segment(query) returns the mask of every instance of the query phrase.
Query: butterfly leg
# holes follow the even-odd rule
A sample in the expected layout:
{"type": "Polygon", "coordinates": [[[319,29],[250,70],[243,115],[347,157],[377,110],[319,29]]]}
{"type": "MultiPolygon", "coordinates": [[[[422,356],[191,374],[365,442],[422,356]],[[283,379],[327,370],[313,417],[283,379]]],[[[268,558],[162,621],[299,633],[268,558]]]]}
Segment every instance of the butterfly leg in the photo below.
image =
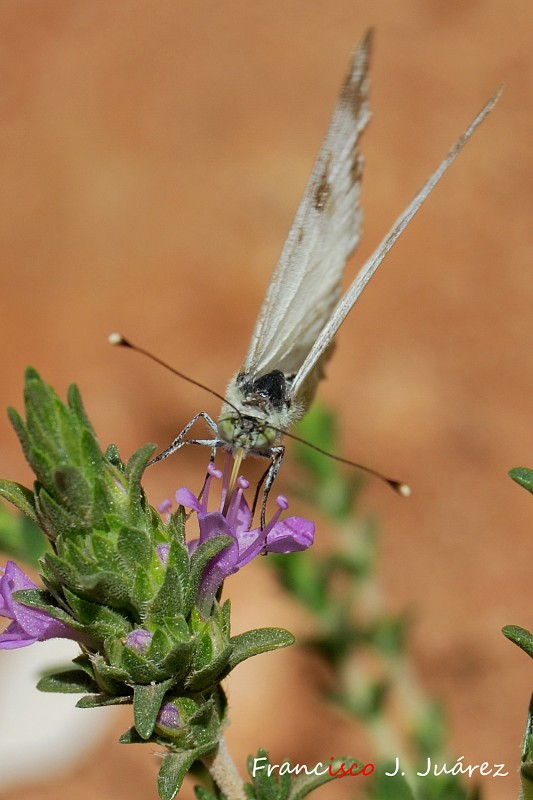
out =
{"type": "Polygon", "coordinates": [[[260,523],[261,529],[264,529],[266,522],[266,507],[270,491],[281,466],[284,455],[285,449],[284,445],[281,445],[270,448],[269,452],[261,454],[270,459],[270,463],[257,484],[252,509],[252,519],[255,512],[261,487],[264,485],[261,508],[260,523]]]}
{"type": "Polygon", "coordinates": [[[198,412],[189,422],[168,447],[164,451],[148,462],[148,466],[158,462],[166,458],[187,444],[196,444],[211,447],[211,461],[213,461],[215,456],[216,450],[223,445],[218,436],[218,429],[216,424],[212,418],[205,412],[198,412]],[[190,440],[185,438],[189,431],[200,417],[202,418],[210,429],[217,435],[217,439],[198,439],[190,440]]]}

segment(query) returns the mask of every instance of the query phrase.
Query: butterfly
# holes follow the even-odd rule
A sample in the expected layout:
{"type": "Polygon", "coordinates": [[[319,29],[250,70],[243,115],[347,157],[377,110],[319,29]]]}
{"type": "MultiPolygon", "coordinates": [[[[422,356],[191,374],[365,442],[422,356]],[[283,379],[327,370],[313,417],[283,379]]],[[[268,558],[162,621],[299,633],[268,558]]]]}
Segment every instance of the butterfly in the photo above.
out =
{"type": "MultiPolygon", "coordinates": [[[[359,147],[361,137],[370,119],[368,78],[373,33],[369,30],[357,46],[337,100],[329,126],[263,301],[241,369],[232,377],[224,395],[208,390],[224,402],[217,422],[203,411],[196,415],[165,450],[151,462],[159,461],[189,443],[211,446],[213,455],[219,447],[232,453],[233,463],[227,497],[235,483],[243,459],[250,455],[269,458],[270,463],[259,485],[264,482],[262,516],[264,522],[267,497],[280,467],[284,452],[282,438],[308,409],[332,351],[335,337],[341,325],[384,258],[473,133],[494,107],[503,89],[499,89],[473,120],[361,268],[345,294],[341,297],[341,283],[345,264],[360,241],[362,214],[359,200],[363,165],[359,147]],[[215,437],[207,439],[188,439],[188,433],[199,417],[205,421],[215,437]]],[[[363,467],[383,479],[402,494],[409,494],[406,485],[363,467]]],[[[112,343],[133,346],[117,334],[112,343]]],[[[207,388],[196,381],[186,378],[196,385],[207,388]]]]}

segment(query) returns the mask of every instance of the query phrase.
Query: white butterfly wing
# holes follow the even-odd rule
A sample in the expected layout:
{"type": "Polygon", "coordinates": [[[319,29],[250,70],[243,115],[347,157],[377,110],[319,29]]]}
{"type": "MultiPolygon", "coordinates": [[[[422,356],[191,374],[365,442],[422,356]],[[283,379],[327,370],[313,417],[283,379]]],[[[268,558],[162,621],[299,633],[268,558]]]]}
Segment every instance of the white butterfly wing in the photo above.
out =
{"type": "Polygon", "coordinates": [[[288,374],[298,372],[320,333],[329,319],[340,297],[340,286],[345,262],[359,242],[361,231],[361,212],[359,203],[362,163],[358,150],[360,137],[369,119],[368,94],[368,69],[371,45],[370,30],[357,47],[339,97],[327,132],[262,305],[242,370],[256,376],[277,368],[288,374]]]}
{"type": "Polygon", "coordinates": [[[300,367],[292,385],[292,391],[295,397],[305,387],[307,378],[311,375],[318,362],[332,342],[339,328],[369,281],[389,251],[447,170],[475,131],[493,109],[503,90],[503,85],[485,105],[450,150],[445,158],[419,191],[404,212],[398,218],[388,233],[371,256],[365,263],[325,324],[300,367]]]}

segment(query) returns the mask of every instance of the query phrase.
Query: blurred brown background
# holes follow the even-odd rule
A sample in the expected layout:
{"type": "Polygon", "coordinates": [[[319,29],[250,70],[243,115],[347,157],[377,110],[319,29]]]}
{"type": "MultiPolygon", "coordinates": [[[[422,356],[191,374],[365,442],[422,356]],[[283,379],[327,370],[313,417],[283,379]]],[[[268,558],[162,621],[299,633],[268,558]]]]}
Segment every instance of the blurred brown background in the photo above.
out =
{"type": "MultiPolygon", "coordinates": [[[[533,465],[533,366],[531,362],[533,280],[531,206],[533,192],[531,2],[477,1],[264,0],[95,2],[84,0],[4,0],[0,7],[1,386],[0,407],[21,405],[23,368],[30,363],[61,392],[77,381],[102,443],[116,441],[125,456],[146,440],[165,445],[199,408],[218,413],[217,402],[133,354],[108,347],[106,335],[116,328],[220,392],[239,365],[263,294],[320,143],[353,46],[370,24],[377,30],[371,75],[373,119],[364,139],[364,242],[346,272],[351,277],[472,117],[503,80],[508,86],[499,104],[382,266],[343,328],[320,397],[340,414],[344,454],[407,480],[414,489],[410,502],[401,501],[380,485],[369,484],[364,505],[382,516],[382,576],[391,609],[414,609],[412,654],[427,689],[442,698],[450,718],[453,751],[471,764],[506,762],[511,776],[482,781],[488,800],[515,796],[519,747],[533,674],[529,660],[499,634],[502,624],[533,626],[530,549],[533,500],[505,476],[509,467],[533,465]]],[[[308,764],[350,751],[372,760],[364,735],[317,699],[315,665],[294,648],[243,664],[229,682],[232,724],[227,739],[238,763],[262,744],[279,760],[287,756],[308,764]]],[[[110,715],[111,731],[85,764],[51,782],[6,789],[4,800],[72,797],[155,798],[156,763],[148,749],[120,747],[115,740],[129,719],[110,715]]],[[[302,632],[309,623],[275,586],[263,563],[255,564],[230,582],[237,631],[256,625],[283,625],[302,632]]],[[[184,483],[200,486],[205,458],[188,452],[149,472],[146,482],[154,503],[184,483]]],[[[14,436],[2,413],[0,417],[0,475],[17,480],[30,480],[14,436]]],[[[324,788],[322,797],[354,796],[354,784],[324,788]]]]}

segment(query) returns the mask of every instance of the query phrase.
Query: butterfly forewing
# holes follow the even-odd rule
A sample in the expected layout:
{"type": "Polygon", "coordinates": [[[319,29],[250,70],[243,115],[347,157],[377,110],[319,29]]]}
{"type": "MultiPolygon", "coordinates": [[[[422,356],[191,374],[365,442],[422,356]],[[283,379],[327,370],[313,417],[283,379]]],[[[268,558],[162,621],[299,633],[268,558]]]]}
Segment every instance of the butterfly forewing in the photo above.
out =
{"type": "Polygon", "coordinates": [[[401,215],[397,219],[388,233],[365,263],[323,327],[303,361],[294,380],[292,389],[295,396],[306,384],[307,379],[331,344],[340,326],[385,257],[447,170],[457,157],[474,132],[494,107],[504,89],[501,87],[485,105],[456,142],[435,171],[428,179],[401,215]]]}
{"type": "MultiPolygon", "coordinates": [[[[190,421],[167,449],[150,462],[159,461],[189,443],[209,445],[213,457],[220,446],[232,453],[234,461],[226,492],[226,504],[230,501],[242,459],[250,454],[270,459],[270,465],[264,476],[261,525],[265,524],[266,502],[283,457],[282,435],[305,413],[338,329],[383,259],[476,129],[493,108],[501,93],[501,88],[486,104],[395,223],[340,299],[343,267],[359,241],[361,233],[361,211],[359,201],[362,167],[358,144],[370,117],[368,102],[368,72],[372,37],[370,30],[357,47],[333,113],[332,119],[263,302],[243,366],[231,380],[224,396],[211,392],[224,401],[217,423],[202,411],[190,421]],[[213,435],[211,439],[188,439],[188,432],[200,417],[206,422],[213,435]]],[[[404,485],[366,468],[371,474],[378,475],[397,491],[406,494],[404,485]]],[[[119,336],[114,342],[133,347],[128,341],[119,336]]],[[[362,466],[347,460],[352,466],[362,466]]]]}
{"type": "Polygon", "coordinates": [[[370,30],[357,47],[333,114],[332,119],[259,313],[242,371],[256,376],[277,368],[287,375],[298,371],[338,302],[344,264],[359,242],[361,231],[361,211],[359,201],[362,161],[358,148],[361,135],[369,119],[368,94],[368,70],[372,36],[370,30]]]}

